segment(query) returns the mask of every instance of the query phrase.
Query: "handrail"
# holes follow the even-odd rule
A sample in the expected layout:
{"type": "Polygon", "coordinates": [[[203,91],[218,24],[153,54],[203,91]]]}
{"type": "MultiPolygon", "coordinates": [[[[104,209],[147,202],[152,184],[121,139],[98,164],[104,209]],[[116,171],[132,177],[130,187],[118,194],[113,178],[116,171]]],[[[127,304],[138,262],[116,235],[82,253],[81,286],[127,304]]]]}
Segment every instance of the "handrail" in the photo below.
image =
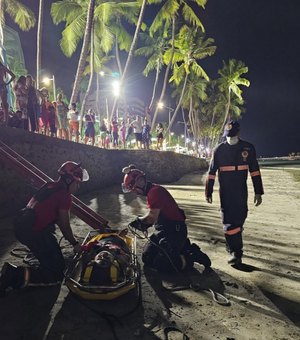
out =
{"type": "MultiPolygon", "coordinates": [[[[39,169],[16,152],[0,140],[0,157],[19,174],[24,177],[30,181],[30,185],[36,188],[40,187],[47,182],[52,182],[53,180],[39,169]]],[[[80,200],[76,197],[72,195],[72,203],[71,212],[90,226],[94,229],[100,229],[108,227],[108,221],[86,205],[80,200]]]]}

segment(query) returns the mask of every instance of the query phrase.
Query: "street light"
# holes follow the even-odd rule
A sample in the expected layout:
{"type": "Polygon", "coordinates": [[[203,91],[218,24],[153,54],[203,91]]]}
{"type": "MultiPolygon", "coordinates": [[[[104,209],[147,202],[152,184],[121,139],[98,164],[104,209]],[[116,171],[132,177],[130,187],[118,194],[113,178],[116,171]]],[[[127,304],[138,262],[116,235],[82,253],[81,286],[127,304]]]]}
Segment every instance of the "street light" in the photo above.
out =
{"type": "Polygon", "coordinates": [[[170,129],[171,113],[176,110],[174,110],[174,109],[168,106],[165,106],[164,103],[160,102],[158,102],[158,104],[157,104],[159,109],[165,108],[169,110],[168,112],[168,116],[169,122],[168,120],[169,136],[169,147],[171,143],[171,134],[170,129]]]}
{"type": "Polygon", "coordinates": [[[52,75],[52,78],[46,77],[43,78],[42,82],[46,84],[47,86],[50,82],[50,81],[54,82],[52,83],[53,87],[53,91],[54,101],[56,101],[56,90],[55,77],[56,76],[52,75]]]}
{"type": "Polygon", "coordinates": [[[113,81],[112,86],[113,90],[113,94],[115,97],[119,97],[120,93],[120,82],[118,80],[114,80],[116,81],[113,81]]]}
{"type": "MultiPolygon", "coordinates": [[[[114,80],[112,83],[112,92],[113,94],[117,99],[120,95],[120,89],[121,91],[120,83],[119,79],[120,75],[118,72],[113,72],[110,74],[103,72],[105,71],[100,71],[99,74],[102,77],[107,77],[114,78],[114,80]]],[[[109,122],[109,115],[108,100],[106,96],[105,100],[106,102],[107,119],[109,122]]],[[[118,107],[117,110],[118,112],[118,107]]]]}

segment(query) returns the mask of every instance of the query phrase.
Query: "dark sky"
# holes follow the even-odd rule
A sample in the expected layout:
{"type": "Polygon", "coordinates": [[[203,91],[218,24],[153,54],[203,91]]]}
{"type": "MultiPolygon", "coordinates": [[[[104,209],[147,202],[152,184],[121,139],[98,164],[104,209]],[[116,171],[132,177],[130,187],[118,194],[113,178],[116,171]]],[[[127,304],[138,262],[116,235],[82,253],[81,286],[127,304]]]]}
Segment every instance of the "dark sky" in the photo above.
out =
{"type": "MultiPolygon", "coordinates": [[[[215,78],[223,60],[227,61],[231,58],[241,60],[248,66],[249,71],[246,77],[250,80],[252,86],[244,89],[244,97],[246,101],[246,111],[241,122],[241,136],[256,146],[258,156],[277,156],[286,155],[292,152],[300,152],[300,104],[298,99],[300,90],[299,82],[300,68],[299,46],[300,42],[300,0],[208,0],[205,11],[201,11],[200,15],[205,27],[207,36],[215,39],[217,50],[216,55],[208,59],[202,64],[210,77],[215,78]]],[[[62,26],[54,26],[49,15],[50,0],[45,0],[45,25],[43,41],[43,54],[42,65],[46,73],[56,75],[57,85],[69,93],[73,81],[78,60],[78,53],[70,60],[63,56],[57,44],[62,26]]],[[[28,70],[35,76],[35,29],[28,33],[20,33],[28,70]]],[[[134,79],[139,80],[147,87],[146,82],[140,75],[141,70],[135,69],[134,79]]],[[[149,95],[150,90],[144,89],[140,83],[137,87],[137,93],[149,95]]],[[[22,0],[30,7],[37,6],[37,1],[31,0],[22,0]]],[[[147,103],[150,98],[145,98],[147,103]]]]}

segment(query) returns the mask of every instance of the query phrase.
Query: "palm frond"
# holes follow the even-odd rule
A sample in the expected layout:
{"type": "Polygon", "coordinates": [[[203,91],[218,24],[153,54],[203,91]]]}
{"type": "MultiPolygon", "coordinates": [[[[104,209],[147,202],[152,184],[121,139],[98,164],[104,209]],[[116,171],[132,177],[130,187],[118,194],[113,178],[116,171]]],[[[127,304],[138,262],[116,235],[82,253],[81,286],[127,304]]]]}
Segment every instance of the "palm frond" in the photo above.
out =
{"type": "Polygon", "coordinates": [[[77,19],[70,24],[63,30],[62,34],[62,38],[60,41],[60,45],[63,52],[67,57],[71,57],[77,48],[79,42],[82,38],[84,34],[85,30],[86,20],[86,16],[87,15],[83,14],[81,16],[77,17],[77,19]]]}
{"type": "Polygon", "coordinates": [[[183,7],[182,12],[184,19],[193,26],[199,27],[204,33],[205,29],[201,21],[192,8],[185,3],[183,7]]]}
{"type": "Polygon", "coordinates": [[[23,31],[27,31],[31,29],[31,28],[35,26],[36,22],[35,16],[32,10],[23,4],[19,1],[15,0],[9,0],[5,2],[5,10],[13,20],[23,31]]]}
{"type": "MultiPolygon", "coordinates": [[[[76,19],[76,17],[82,13],[83,8],[76,1],[72,0],[62,0],[64,1],[59,1],[52,3],[51,8],[51,14],[53,22],[57,25],[58,24],[64,21],[66,21],[67,25],[71,23],[72,21],[76,19]]],[[[87,7],[86,5],[86,9],[87,11],[87,7]]]]}

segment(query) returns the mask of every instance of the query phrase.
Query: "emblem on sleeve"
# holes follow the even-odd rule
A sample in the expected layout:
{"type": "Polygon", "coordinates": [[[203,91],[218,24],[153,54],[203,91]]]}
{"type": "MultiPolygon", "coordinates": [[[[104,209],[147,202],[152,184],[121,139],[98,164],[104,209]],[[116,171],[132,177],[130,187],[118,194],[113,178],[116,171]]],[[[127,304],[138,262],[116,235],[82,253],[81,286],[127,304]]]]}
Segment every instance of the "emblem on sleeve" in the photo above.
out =
{"type": "Polygon", "coordinates": [[[243,161],[246,162],[247,160],[247,158],[249,154],[247,151],[243,151],[242,153],[243,161]]]}
{"type": "Polygon", "coordinates": [[[232,128],[232,124],[227,124],[225,128],[226,130],[230,131],[232,128]]]}

